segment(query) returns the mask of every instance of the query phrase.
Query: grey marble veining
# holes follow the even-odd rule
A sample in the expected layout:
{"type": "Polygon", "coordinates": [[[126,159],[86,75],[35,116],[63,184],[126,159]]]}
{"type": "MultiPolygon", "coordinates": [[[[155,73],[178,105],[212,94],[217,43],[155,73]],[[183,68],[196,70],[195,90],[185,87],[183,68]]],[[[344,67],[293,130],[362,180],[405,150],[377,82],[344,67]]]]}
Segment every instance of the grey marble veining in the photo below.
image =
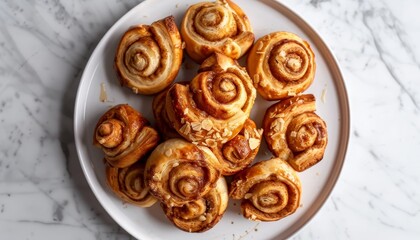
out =
{"type": "MultiPolygon", "coordinates": [[[[128,239],[132,238],[112,220],[98,203],[86,182],[77,159],[73,137],[73,112],[75,96],[81,73],[93,49],[110,26],[140,1],[51,1],[5,1],[0,1],[0,225],[1,239],[51,239],[59,236],[63,239],[128,239]]],[[[343,70],[350,98],[352,121],[352,134],[346,162],[340,179],[327,203],[311,222],[296,235],[294,239],[416,239],[420,238],[420,153],[420,17],[418,13],[420,2],[415,0],[394,1],[390,0],[377,1],[283,0],[286,4],[299,13],[316,28],[333,50],[343,70]]]]}

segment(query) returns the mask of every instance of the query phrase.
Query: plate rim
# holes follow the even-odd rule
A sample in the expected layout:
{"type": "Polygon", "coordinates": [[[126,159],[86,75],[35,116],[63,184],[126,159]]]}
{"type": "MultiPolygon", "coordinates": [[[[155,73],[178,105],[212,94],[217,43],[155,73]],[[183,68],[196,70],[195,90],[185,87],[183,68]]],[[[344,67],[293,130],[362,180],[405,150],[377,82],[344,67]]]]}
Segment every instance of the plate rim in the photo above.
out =
{"type": "MultiPolygon", "coordinates": [[[[331,73],[338,95],[341,117],[339,125],[341,129],[340,134],[338,151],[334,159],[336,160],[333,166],[334,171],[330,172],[329,180],[324,187],[323,191],[316,201],[313,205],[317,205],[316,209],[310,212],[306,218],[304,217],[303,221],[299,220],[299,224],[289,229],[286,238],[291,238],[307,225],[322,209],[335,188],[341,174],[345,162],[350,140],[351,124],[350,105],[347,88],[339,62],[328,44],[313,26],[304,19],[300,14],[293,10],[289,5],[278,0],[256,0],[268,5],[275,10],[283,14],[298,26],[315,44],[324,58],[330,58],[325,62],[329,63],[327,67],[331,73]]],[[[80,78],[75,100],[74,113],[74,122],[73,127],[76,150],[78,159],[85,177],[89,186],[95,197],[102,207],[115,222],[132,236],[136,237],[140,234],[135,234],[122,223],[108,208],[100,196],[99,192],[94,185],[92,177],[89,172],[88,168],[93,167],[81,159],[84,159],[81,148],[86,147],[81,143],[84,136],[80,128],[85,119],[85,111],[80,111],[82,107],[87,107],[79,103],[84,96],[82,95],[90,91],[83,92],[86,80],[88,74],[86,70],[94,65],[94,57],[102,46],[117,27],[122,22],[131,16],[134,11],[146,3],[155,0],[144,0],[125,13],[122,17],[118,18],[102,37],[90,55],[80,78]]]]}

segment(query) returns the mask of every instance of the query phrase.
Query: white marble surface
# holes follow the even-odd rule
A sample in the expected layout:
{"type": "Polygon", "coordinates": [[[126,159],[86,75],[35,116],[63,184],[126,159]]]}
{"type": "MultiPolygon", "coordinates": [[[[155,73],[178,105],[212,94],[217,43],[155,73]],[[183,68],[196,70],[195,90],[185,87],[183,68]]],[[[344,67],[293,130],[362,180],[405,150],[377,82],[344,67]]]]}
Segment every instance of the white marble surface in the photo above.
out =
{"type": "MultiPolygon", "coordinates": [[[[29,1],[1,0],[0,5],[0,220],[0,239],[69,239],[130,239],[131,237],[114,222],[101,207],[90,190],[83,175],[77,158],[73,136],[73,110],[75,96],[81,73],[93,49],[110,26],[139,1],[118,0],[66,1],[61,0],[29,1]]],[[[292,239],[420,239],[420,91],[420,1],[414,0],[367,0],[363,1],[299,0],[281,0],[300,14],[317,29],[331,47],[342,67],[350,98],[352,121],[352,135],[345,165],[338,183],[331,196],[320,212],[292,239]]]]}

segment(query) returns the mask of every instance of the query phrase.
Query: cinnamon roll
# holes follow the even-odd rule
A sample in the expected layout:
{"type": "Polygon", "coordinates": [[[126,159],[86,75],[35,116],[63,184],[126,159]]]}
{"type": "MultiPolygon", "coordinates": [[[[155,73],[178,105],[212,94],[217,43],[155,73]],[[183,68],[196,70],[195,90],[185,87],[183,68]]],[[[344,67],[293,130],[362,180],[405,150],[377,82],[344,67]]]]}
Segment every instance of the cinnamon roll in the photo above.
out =
{"type": "Polygon", "coordinates": [[[251,50],[247,60],[247,68],[250,75],[259,94],[266,100],[278,100],[293,96],[306,90],[312,83],[314,79],[316,67],[314,54],[308,42],[304,41],[298,36],[292,33],[286,32],[275,32],[258,39],[251,50]]]}
{"type": "Polygon", "coordinates": [[[126,202],[134,204],[141,207],[150,207],[158,200],[149,193],[149,187],[145,183],[144,178],[144,174],[145,164],[141,161],[139,161],[128,167],[124,168],[117,168],[113,167],[108,164],[106,166],[106,177],[107,183],[116,195],[121,199],[126,202]]]}
{"type": "Polygon", "coordinates": [[[269,148],[274,155],[286,161],[297,171],[302,171],[312,166],[322,160],[327,143],[327,130],[325,122],[319,116],[314,113],[316,109],[315,98],[312,94],[307,94],[283,100],[273,105],[266,111],[263,122],[264,136],[269,148]]]}
{"type": "Polygon", "coordinates": [[[93,140],[94,145],[102,149],[105,155],[105,159],[111,166],[121,168],[127,167],[137,161],[152,149],[158,144],[159,138],[157,131],[148,125],[148,121],[137,111],[127,104],[121,104],[109,109],[99,120],[95,128],[93,140]]]}
{"type": "Polygon", "coordinates": [[[179,84],[174,84],[169,90],[166,97],[166,110],[171,124],[180,135],[192,142],[207,146],[214,146],[214,144],[223,144],[227,142],[237,135],[248,118],[256,97],[256,92],[248,75],[245,69],[239,66],[237,62],[221,54],[216,53],[204,61],[200,68],[198,74],[187,87],[179,84]]]}
{"type": "Polygon", "coordinates": [[[177,75],[182,61],[183,53],[181,37],[174,20],[174,16],[170,16],[155,22],[150,25],[141,25],[135,26],[128,30],[123,36],[117,48],[114,65],[120,81],[121,85],[129,87],[134,93],[147,94],[153,94],[158,92],[170,85],[177,75]]]}
{"type": "Polygon", "coordinates": [[[214,161],[215,156],[211,152],[203,151],[198,146],[181,139],[171,139],[164,142],[155,148],[148,159],[146,165],[145,176],[146,182],[150,188],[151,194],[168,206],[182,206],[188,202],[198,200],[210,191],[214,186],[221,173],[210,165],[209,161],[214,161]]]}
{"type": "Polygon", "coordinates": [[[274,158],[269,160],[259,162],[235,175],[230,187],[229,195],[234,199],[242,199],[241,210],[244,217],[256,221],[275,221],[283,218],[295,212],[300,205],[301,191],[301,182],[295,170],[282,160],[278,158],[274,158]]]}
{"type": "Polygon", "coordinates": [[[219,161],[213,164],[217,169],[221,171],[222,175],[232,175],[240,171],[250,165],[255,158],[258,152],[261,143],[262,135],[262,129],[257,129],[256,124],[249,118],[245,123],[241,131],[232,139],[224,144],[209,146],[210,149],[215,155],[218,160],[219,161]]]}
{"type": "Polygon", "coordinates": [[[229,0],[218,0],[214,2],[202,2],[191,6],[186,12],[181,24],[181,35],[186,44],[186,51],[191,58],[198,63],[200,63],[214,52],[219,52],[236,60],[246,53],[253,43],[254,39],[253,31],[250,23],[247,17],[240,7],[229,0]]]}
{"type": "Polygon", "coordinates": [[[171,207],[162,203],[161,205],[168,219],[177,227],[182,230],[189,232],[203,232],[211,228],[219,222],[223,215],[227,207],[228,201],[228,191],[226,181],[222,175],[217,182],[215,187],[210,190],[211,191],[196,201],[189,202],[180,207],[171,207]]]}

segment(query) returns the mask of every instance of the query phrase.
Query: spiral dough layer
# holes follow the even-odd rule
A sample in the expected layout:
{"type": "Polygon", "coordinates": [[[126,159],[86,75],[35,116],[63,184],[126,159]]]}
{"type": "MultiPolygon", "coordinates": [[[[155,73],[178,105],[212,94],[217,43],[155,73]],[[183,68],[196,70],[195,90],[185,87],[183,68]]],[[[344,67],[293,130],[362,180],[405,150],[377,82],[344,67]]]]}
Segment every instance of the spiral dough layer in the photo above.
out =
{"type": "Polygon", "coordinates": [[[299,206],[301,195],[301,182],[295,170],[282,160],[278,158],[274,158],[269,160],[259,162],[235,175],[234,179],[231,184],[229,195],[234,199],[242,199],[241,208],[244,217],[251,220],[270,221],[275,221],[283,218],[295,212],[299,206]]]}
{"type": "Polygon", "coordinates": [[[266,111],[263,122],[264,136],[267,142],[268,147],[272,151],[274,155],[286,161],[297,171],[303,171],[322,160],[327,143],[327,128],[325,123],[319,116],[314,113],[316,109],[315,102],[315,98],[312,94],[307,94],[283,100],[273,105],[266,111]]]}
{"type": "Polygon", "coordinates": [[[131,88],[135,93],[148,94],[153,94],[158,92],[170,85],[177,75],[182,61],[183,54],[181,37],[175,23],[174,18],[171,16],[155,22],[150,25],[139,25],[131,28],[124,34],[118,46],[115,58],[115,68],[119,77],[121,85],[131,88]]]}
{"type": "Polygon", "coordinates": [[[151,154],[147,161],[146,165],[145,176],[146,182],[150,188],[151,194],[168,206],[181,206],[187,202],[194,201],[199,199],[209,192],[216,182],[221,173],[209,164],[209,161],[215,161],[215,156],[210,152],[204,152],[195,145],[184,140],[180,139],[170,139],[159,145],[151,154]]]}
{"type": "Polygon", "coordinates": [[[309,44],[298,36],[294,34],[286,32],[274,32],[261,38],[256,42],[251,50],[247,60],[247,69],[260,95],[267,100],[278,100],[293,96],[306,90],[312,83],[314,79],[316,66],[314,54],[309,44]]]}
{"type": "Polygon", "coordinates": [[[256,92],[246,71],[237,64],[237,62],[221,54],[216,53],[204,61],[200,68],[198,75],[186,86],[175,84],[168,92],[166,98],[166,109],[170,123],[179,134],[190,141],[206,146],[213,146],[220,143],[223,144],[235,137],[243,127],[244,123],[248,118],[256,97],[256,92]]]}
{"type": "Polygon", "coordinates": [[[149,193],[149,187],[145,183],[144,178],[144,174],[145,164],[140,161],[126,168],[115,168],[107,164],[106,169],[106,178],[108,184],[116,195],[121,199],[126,202],[134,204],[141,207],[150,207],[158,200],[149,193]]]}
{"type": "Polygon", "coordinates": [[[186,49],[189,56],[195,61],[200,63],[214,52],[218,52],[235,59],[241,58],[254,42],[254,36],[250,23],[244,12],[235,4],[229,0],[218,0],[214,2],[204,2],[193,5],[186,12],[181,25],[181,34],[186,44],[186,49]]]}
{"type": "Polygon", "coordinates": [[[157,131],[148,125],[148,121],[137,111],[127,104],[121,104],[109,109],[99,120],[95,128],[93,140],[94,145],[102,149],[105,155],[105,159],[111,166],[121,168],[127,167],[136,162],[157,145],[159,138],[157,131]]]}
{"type": "Polygon", "coordinates": [[[217,224],[222,217],[227,207],[228,201],[228,191],[226,181],[222,175],[217,182],[215,188],[211,189],[210,192],[205,195],[201,198],[195,201],[189,202],[180,207],[171,207],[162,203],[161,205],[168,219],[174,223],[174,225],[183,230],[189,232],[203,232],[211,228],[216,224],[217,224]]]}

